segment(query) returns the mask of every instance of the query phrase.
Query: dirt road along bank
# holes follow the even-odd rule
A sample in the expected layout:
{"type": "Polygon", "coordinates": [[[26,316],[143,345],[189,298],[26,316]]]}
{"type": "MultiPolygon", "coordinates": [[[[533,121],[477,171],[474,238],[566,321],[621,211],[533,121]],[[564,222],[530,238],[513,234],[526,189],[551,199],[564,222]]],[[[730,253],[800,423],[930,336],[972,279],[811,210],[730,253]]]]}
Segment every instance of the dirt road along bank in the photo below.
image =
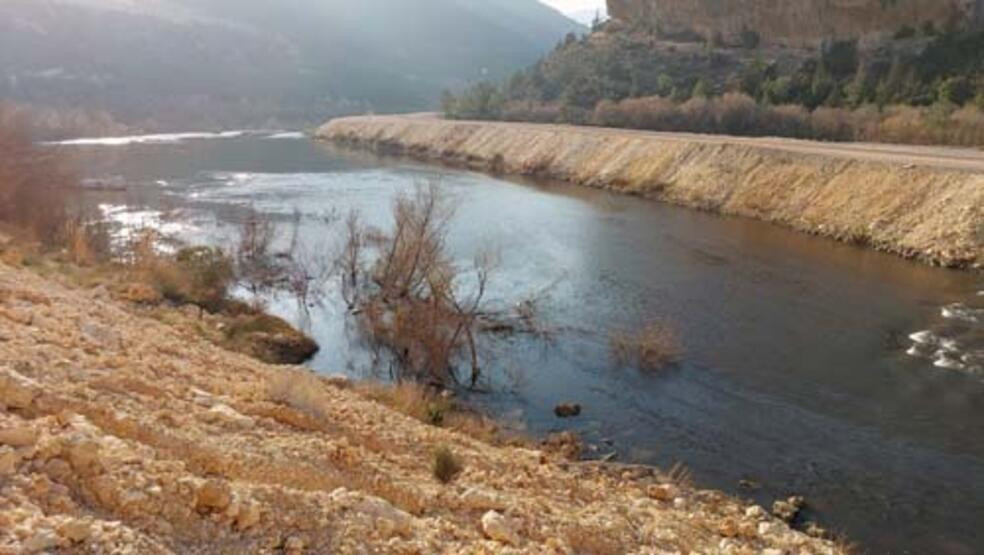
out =
{"type": "Polygon", "coordinates": [[[716,213],[748,217],[892,253],[931,264],[957,268],[984,269],[984,152],[976,150],[868,144],[840,144],[770,138],[747,138],[518,123],[449,121],[430,115],[348,117],[332,120],[318,130],[316,136],[325,141],[465,166],[491,172],[545,177],[633,194],[716,213]]]}

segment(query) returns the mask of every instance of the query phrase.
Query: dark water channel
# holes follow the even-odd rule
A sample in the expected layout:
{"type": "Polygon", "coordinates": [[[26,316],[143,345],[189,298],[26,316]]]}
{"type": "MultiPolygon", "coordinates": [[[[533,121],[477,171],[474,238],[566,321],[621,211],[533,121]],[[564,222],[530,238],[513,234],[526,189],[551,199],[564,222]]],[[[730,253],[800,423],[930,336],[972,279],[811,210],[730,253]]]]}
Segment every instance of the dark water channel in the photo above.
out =
{"type": "MultiPolygon", "coordinates": [[[[128,191],[89,193],[89,199],[120,225],[154,225],[192,241],[222,241],[248,204],[285,220],[298,208],[302,213],[305,240],[326,249],[336,248],[338,232],[324,215],[358,207],[369,222],[386,227],[393,195],[418,181],[437,180],[459,204],[450,243],[462,265],[482,247],[493,246],[501,260],[490,297],[502,307],[542,291],[541,316],[557,333],[551,342],[525,337],[502,338],[489,344],[488,393],[472,396],[472,401],[536,434],[575,428],[594,446],[594,457],[616,452],[618,460],[669,465],[682,461],[700,484],[770,504],[777,497],[796,493],[808,498],[807,518],[844,533],[871,553],[984,553],[984,359],[984,280],[980,276],[925,267],[889,256],[786,231],[763,223],[719,217],[594,190],[554,184],[522,184],[471,173],[338,151],[292,135],[269,134],[72,146],[86,175],[102,183],[127,183],[128,191]],[[685,349],[680,365],[655,373],[617,366],[610,356],[609,333],[658,320],[672,324],[685,349]],[[585,411],[576,419],[557,420],[551,409],[562,400],[580,403],[585,411]],[[758,489],[741,489],[742,479],[760,484],[758,489]]],[[[339,302],[331,302],[311,315],[311,330],[324,349],[311,364],[316,370],[362,377],[370,373],[369,358],[339,302]]],[[[297,315],[286,300],[273,306],[289,318],[297,315]]]]}

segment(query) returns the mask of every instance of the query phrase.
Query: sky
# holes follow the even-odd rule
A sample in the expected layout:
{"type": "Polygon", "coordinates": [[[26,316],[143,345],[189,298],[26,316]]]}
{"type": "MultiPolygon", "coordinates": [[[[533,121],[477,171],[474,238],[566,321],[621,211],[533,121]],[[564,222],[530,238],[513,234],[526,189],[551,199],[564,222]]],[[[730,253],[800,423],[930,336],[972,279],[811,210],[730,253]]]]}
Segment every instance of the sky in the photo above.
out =
{"type": "Polygon", "coordinates": [[[605,0],[540,0],[543,2],[554,7],[560,11],[566,13],[570,13],[578,11],[600,9],[605,7],[605,0]]]}

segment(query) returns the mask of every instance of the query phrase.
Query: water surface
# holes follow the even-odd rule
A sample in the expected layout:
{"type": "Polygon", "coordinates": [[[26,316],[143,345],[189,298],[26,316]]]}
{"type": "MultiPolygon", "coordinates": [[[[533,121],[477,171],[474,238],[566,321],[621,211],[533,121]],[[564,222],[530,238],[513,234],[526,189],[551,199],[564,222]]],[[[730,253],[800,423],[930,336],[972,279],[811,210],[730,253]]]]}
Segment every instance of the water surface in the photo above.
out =
{"type": "MultiPolygon", "coordinates": [[[[385,228],[393,196],[421,181],[437,181],[458,203],[449,246],[463,267],[479,249],[494,246],[502,259],[492,284],[491,301],[502,308],[537,293],[543,321],[557,332],[551,341],[522,337],[502,338],[487,345],[486,393],[469,396],[473,402],[538,434],[574,428],[592,444],[594,457],[614,452],[619,460],[668,466],[679,461],[692,470],[699,484],[768,503],[779,496],[803,494],[811,505],[806,517],[848,535],[873,553],[984,553],[984,324],[982,280],[975,275],[926,267],[885,255],[783,230],[760,222],[720,217],[586,188],[507,181],[478,174],[336,150],[290,134],[245,135],[72,145],[90,182],[129,183],[129,191],[91,192],[87,199],[119,223],[158,225],[191,241],[225,242],[248,205],[286,221],[295,209],[302,211],[305,240],[326,250],[335,248],[340,229],[330,216],[357,207],[369,222],[385,228]],[[681,364],[656,373],[617,366],[608,352],[613,330],[634,329],[654,320],[670,323],[686,348],[681,364]],[[559,420],[552,413],[555,403],[574,401],[585,407],[579,419],[559,420]],[[742,479],[760,484],[758,489],[740,489],[742,479]]],[[[311,331],[324,349],[310,365],[321,372],[371,375],[370,359],[339,302],[330,302],[312,313],[311,331]]],[[[273,307],[287,317],[297,317],[293,304],[284,300],[273,307]]]]}

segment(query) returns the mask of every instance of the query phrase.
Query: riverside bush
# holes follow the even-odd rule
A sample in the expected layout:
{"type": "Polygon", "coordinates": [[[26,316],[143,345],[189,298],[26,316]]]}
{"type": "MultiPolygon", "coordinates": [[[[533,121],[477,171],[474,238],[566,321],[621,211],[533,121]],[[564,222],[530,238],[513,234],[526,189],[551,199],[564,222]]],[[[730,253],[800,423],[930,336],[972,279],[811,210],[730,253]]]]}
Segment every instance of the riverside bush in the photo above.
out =
{"type": "Polygon", "coordinates": [[[984,110],[969,104],[959,108],[952,104],[940,103],[928,107],[894,106],[881,109],[874,106],[865,106],[855,109],[820,107],[812,111],[797,105],[772,106],[756,103],[750,96],[739,93],[727,93],[723,96],[710,99],[694,99],[678,104],[667,98],[655,97],[627,99],[620,102],[602,101],[595,110],[592,119],[593,125],[662,131],[709,133],[748,136],[774,136],[833,141],[865,141],[916,144],[939,144],[959,146],[984,146],[984,110]]]}
{"type": "Polygon", "coordinates": [[[447,446],[441,446],[435,452],[433,466],[433,474],[438,481],[445,484],[450,483],[462,470],[462,466],[459,460],[447,446]]]}
{"type": "Polygon", "coordinates": [[[0,223],[48,247],[64,244],[71,219],[68,209],[69,200],[77,185],[58,151],[37,146],[28,132],[27,122],[0,104],[0,191],[0,223]]]}

